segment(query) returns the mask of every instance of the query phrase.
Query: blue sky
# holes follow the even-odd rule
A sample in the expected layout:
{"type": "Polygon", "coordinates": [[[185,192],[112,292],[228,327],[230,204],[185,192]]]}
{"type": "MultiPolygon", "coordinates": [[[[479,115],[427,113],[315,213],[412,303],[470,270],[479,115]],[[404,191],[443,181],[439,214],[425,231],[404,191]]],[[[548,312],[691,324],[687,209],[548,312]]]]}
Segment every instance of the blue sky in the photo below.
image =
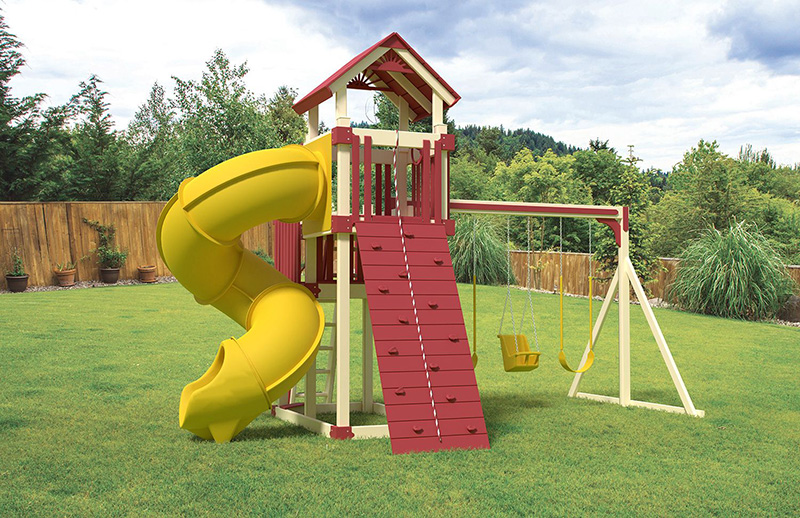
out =
{"type": "MultiPolygon", "coordinates": [[[[236,64],[246,60],[252,70],[247,83],[253,91],[270,95],[280,84],[290,85],[304,95],[357,53],[392,31],[398,31],[463,97],[450,114],[460,124],[503,125],[508,128],[527,127],[582,147],[597,136],[622,151],[633,143],[644,165],[670,169],[699,139],[718,140],[724,151],[735,156],[742,144],[769,148],[779,163],[800,163],[800,1],[570,1],[561,3],[533,1],[392,2],[322,1],[194,0],[129,1],[109,0],[5,0],[2,6],[11,29],[26,45],[27,68],[11,83],[16,95],[46,91],[54,104],[65,102],[77,89],[77,84],[94,72],[105,81],[118,129],[123,129],[156,80],[171,90],[173,75],[186,79],[198,77],[216,47],[224,50],[236,64]]],[[[359,121],[371,115],[371,102],[362,95],[351,102],[352,117],[359,121]]],[[[332,114],[323,110],[322,116],[330,121],[332,114]]]]}

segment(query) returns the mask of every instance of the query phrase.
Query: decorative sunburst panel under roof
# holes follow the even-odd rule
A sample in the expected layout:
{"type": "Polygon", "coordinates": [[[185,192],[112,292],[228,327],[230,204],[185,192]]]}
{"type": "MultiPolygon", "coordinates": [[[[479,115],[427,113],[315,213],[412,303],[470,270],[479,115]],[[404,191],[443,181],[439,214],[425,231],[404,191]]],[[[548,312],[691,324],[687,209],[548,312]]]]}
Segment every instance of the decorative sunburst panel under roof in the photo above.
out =
{"type": "Polygon", "coordinates": [[[301,114],[306,112],[332,97],[334,93],[344,87],[350,89],[381,91],[398,106],[403,99],[408,104],[412,122],[431,116],[433,93],[442,99],[445,109],[452,106],[461,98],[424,60],[398,33],[392,33],[355,57],[311,92],[298,101],[293,107],[296,113],[301,114]]]}

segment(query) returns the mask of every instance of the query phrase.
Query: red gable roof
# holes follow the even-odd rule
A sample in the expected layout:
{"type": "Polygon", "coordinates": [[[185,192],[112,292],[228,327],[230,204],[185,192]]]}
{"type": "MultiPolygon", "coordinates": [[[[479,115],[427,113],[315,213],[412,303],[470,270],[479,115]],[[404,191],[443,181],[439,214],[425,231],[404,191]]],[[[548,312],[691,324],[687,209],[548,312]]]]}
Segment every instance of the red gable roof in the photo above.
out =
{"type": "Polygon", "coordinates": [[[455,99],[449,104],[445,101],[445,109],[453,106],[461,98],[424,60],[398,33],[394,32],[356,56],[312,91],[294,104],[293,108],[296,113],[302,114],[333,96],[331,85],[343,76],[353,72],[352,68],[379,47],[390,49],[362,70],[359,70],[356,76],[348,82],[347,87],[353,89],[377,90],[395,94],[405,100],[414,114],[413,122],[431,115],[430,110],[418,102],[408,88],[399,83],[392,75],[399,73],[427,99],[431,99],[433,90],[431,86],[410,67],[394,49],[407,50],[455,99]]]}

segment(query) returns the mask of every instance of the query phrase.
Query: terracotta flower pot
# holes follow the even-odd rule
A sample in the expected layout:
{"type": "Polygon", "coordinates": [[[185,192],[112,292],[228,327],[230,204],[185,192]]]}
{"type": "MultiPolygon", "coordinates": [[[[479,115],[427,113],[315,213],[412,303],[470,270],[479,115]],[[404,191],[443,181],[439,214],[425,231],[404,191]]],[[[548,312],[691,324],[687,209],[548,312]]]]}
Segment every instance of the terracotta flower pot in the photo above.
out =
{"type": "Polygon", "coordinates": [[[53,270],[56,276],[58,281],[58,285],[62,287],[67,287],[75,285],[75,281],[76,269],[72,269],[64,270],[53,270]]]}
{"type": "Polygon", "coordinates": [[[156,283],[156,266],[152,265],[146,265],[144,266],[138,266],[138,270],[139,278],[140,282],[145,283],[156,283]]]}
{"type": "Polygon", "coordinates": [[[20,276],[16,276],[6,275],[7,284],[9,291],[14,292],[24,292],[27,287],[29,277],[28,275],[20,276]]]}
{"type": "Polygon", "coordinates": [[[119,276],[120,268],[100,268],[100,276],[103,283],[110,284],[114,284],[118,282],[119,276]]]}

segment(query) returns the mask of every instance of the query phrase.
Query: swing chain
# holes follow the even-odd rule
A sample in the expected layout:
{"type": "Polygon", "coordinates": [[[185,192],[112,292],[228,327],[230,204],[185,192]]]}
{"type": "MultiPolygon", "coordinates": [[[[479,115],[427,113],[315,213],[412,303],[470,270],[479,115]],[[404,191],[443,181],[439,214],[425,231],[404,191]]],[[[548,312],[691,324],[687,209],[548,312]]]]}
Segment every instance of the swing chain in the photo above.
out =
{"type": "Polygon", "coordinates": [[[515,344],[515,349],[518,354],[519,348],[515,320],[513,310],[513,301],[509,306],[509,302],[511,299],[511,290],[510,286],[511,278],[511,261],[510,238],[510,217],[507,217],[507,237],[506,241],[507,255],[507,292],[503,312],[501,316],[500,327],[498,334],[502,334],[502,330],[506,309],[510,307],[510,312],[512,324],[512,328],[515,344]]]}
{"type": "MultiPolygon", "coordinates": [[[[527,225],[527,282],[526,288],[527,288],[528,307],[530,311],[532,324],[533,328],[536,351],[539,352],[538,337],[534,312],[532,299],[531,266],[531,256],[533,252],[531,248],[530,227],[530,216],[528,216],[526,221],[527,225]]],[[[524,318],[525,314],[524,311],[521,324],[521,329],[524,328],[524,318]]]]}

